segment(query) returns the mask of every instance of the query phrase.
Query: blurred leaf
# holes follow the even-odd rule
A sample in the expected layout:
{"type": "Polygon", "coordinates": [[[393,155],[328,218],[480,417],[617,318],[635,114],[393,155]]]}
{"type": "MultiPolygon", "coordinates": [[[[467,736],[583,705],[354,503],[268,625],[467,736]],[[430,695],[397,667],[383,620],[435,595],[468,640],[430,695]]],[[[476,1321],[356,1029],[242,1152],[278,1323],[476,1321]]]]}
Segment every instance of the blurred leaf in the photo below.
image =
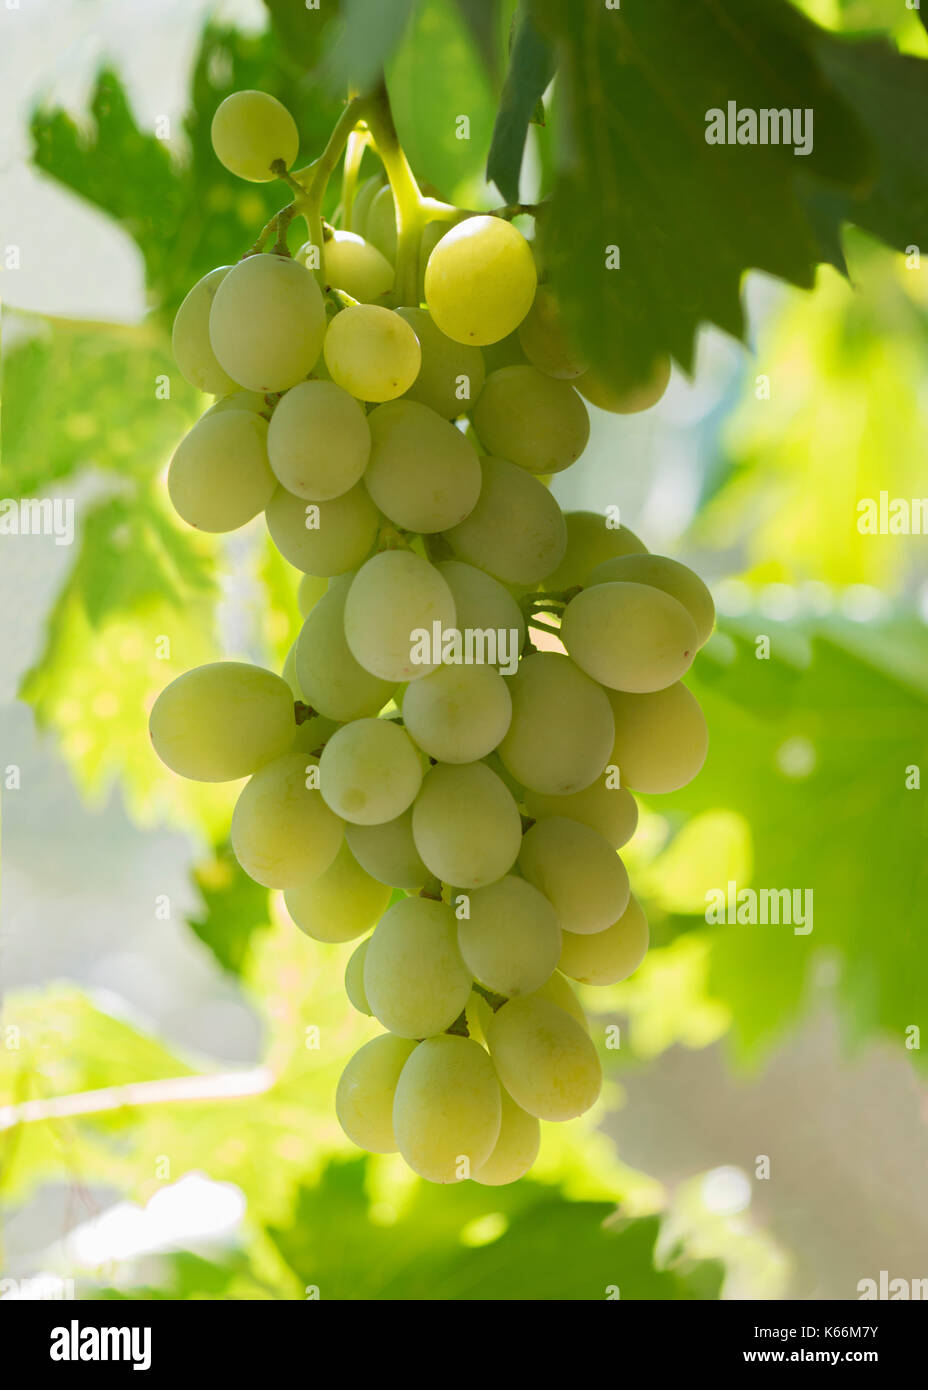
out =
{"type": "Polygon", "coordinates": [[[262,587],[264,609],[262,616],[260,635],[268,650],[270,662],[277,671],[281,670],[290,649],[297,639],[303,623],[299,608],[297,595],[301,576],[282,556],[267,535],[261,551],[259,577],[262,587]]]}
{"type": "Polygon", "coordinates": [[[508,203],[518,203],[521,165],[529,123],[537,119],[539,101],[554,75],[555,61],[551,46],[538,31],[529,14],[523,13],[515,36],[487,163],[487,177],[495,183],[508,203]]]}
{"type": "Polygon", "coordinates": [[[268,927],[268,891],[249,878],[239,866],[229,846],[225,845],[216,851],[212,859],[195,866],[193,872],[194,881],[203,903],[199,916],[187,918],[188,924],[198,937],[213,953],[224,970],[232,974],[240,973],[254,934],[268,927]]]}
{"type": "Polygon", "coordinates": [[[333,91],[342,92],[349,86],[365,90],[375,82],[381,69],[388,63],[400,42],[420,0],[391,0],[388,5],[379,0],[341,0],[341,21],[334,32],[325,60],[325,71],[328,84],[333,91]]]}
{"type": "Polygon", "coordinates": [[[280,54],[285,65],[306,76],[318,65],[327,28],[337,23],[343,0],[328,0],[316,10],[300,3],[294,4],[292,0],[263,0],[280,42],[280,54]]]}
{"type": "Polygon", "coordinates": [[[481,56],[491,77],[495,78],[500,67],[500,36],[502,13],[503,8],[500,0],[452,0],[470,31],[477,49],[481,56]]]}

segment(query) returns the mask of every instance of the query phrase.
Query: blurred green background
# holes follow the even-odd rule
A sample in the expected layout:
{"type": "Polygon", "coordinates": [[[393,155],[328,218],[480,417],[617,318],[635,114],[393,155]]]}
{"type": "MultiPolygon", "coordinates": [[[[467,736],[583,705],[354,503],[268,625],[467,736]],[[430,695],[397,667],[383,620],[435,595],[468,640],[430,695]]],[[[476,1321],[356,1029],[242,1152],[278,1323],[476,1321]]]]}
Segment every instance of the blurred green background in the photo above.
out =
{"type": "MultiPolygon", "coordinates": [[[[926,1001],[926,809],[913,775],[928,751],[928,566],[923,535],[860,535],[857,501],[928,493],[928,269],[847,226],[842,239],[850,276],[823,264],[809,292],[757,273],[744,282],[748,349],[715,327],[699,331],[692,377],[677,371],[663,403],[641,417],[595,416],[588,454],[552,487],[564,508],[615,506],[651,548],[690,562],[713,587],[721,623],[688,679],[710,721],[711,755],[698,781],[677,796],[645,799],[639,831],[624,856],[652,922],[652,951],[630,982],[583,994],[606,1060],[607,1086],[596,1110],[567,1126],[547,1126],[534,1176],[510,1188],[430,1188],[395,1159],[359,1156],[334,1121],[334,1085],[347,1057],[378,1028],[349,1008],[341,982],[350,947],[323,947],[296,932],[277,901],[242,876],[224,843],[236,788],[181,783],[153,758],[145,724],[154,695],[178,672],[221,656],[279,666],[298,628],[297,575],[269,547],[261,520],[226,538],[194,536],[169,513],[163,478],[174,444],[207,404],[173,369],[168,332],[174,308],[202,272],[240,256],[284,198],[275,186],[238,184],[211,156],[208,133],[212,110],[231,89],[260,86],[285,101],[302,131],[301,163],[318,153],[339,110],[331,34],[307,30],[301,5],[162,0],[39,0],[1,15],[0,99],[8,141],[3,177],[3,497],[74,499],[78,531],[71,547],[46,536],[0,535],[0,765],[4,838],[0,940],[0,1297],[35,1296],[37,1275],[73,1280],[78,1297],[356,1299],[855,1298],[860,1278],[925,1276],[928,1096],[917,1036],[926,1001]],[[814,891],[814,929],[706,925],[706,893],[727,884],[814,891]]],[[[505,34],[514,6],[404,0],[387,74],[399,131],[416,172],[466,207],[499,205],[483,174],[505,67],[505,34]],[[471,117],[470,141],[453,137],[459,113],[471,117]]],[[[818,0],[804,9],[832,31],[880,33],[925,58],[928,39],[915,14],[888,0],[818,0]]],[[[522,174],[523,200],[550,189],[562,125],[555,83],[546,126],[531,126],[522,174]]],[[[345,0],[349,38],[365,7],[345,0]]]]}

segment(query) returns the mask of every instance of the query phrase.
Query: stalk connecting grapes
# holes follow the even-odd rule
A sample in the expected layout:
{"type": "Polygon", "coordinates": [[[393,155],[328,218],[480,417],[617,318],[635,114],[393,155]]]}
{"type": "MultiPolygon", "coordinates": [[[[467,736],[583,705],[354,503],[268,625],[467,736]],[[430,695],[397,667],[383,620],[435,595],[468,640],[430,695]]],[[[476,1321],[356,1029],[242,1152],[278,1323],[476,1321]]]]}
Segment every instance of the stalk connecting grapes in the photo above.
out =
{"type": "Polygon", "coordinates": [[[546,481],[581,458],[590,433],[586,400],[617,413],[649,408],[666,389],[670,363],[657,363],[650,382],[621,391],[594,375],[573,345],[532,243],[512,224],[518,208],[473,215],[422,191],[401,153],[383,92],[351,100],[320,158],[292,174],[299,140],[291,115],[270,95],[240,91],[216,110],[212,144],[222,164],[245,180],[283,179],[294,195],[237,265],[216,268],[191,289],[173,325],[176,361],[189,382],[218,398],[177,448],[168,477],[169,494],[182,520],[207,532],[231,532],[263,512],[273,544],[303,575],[299,595],[304,621],[281,675],[239,662],[217,662],[184,674],[159,695],[150,719],[154,750],[175,773],[208,782],[247,778],[233,815],[230,840],[241,867],[260,884],[280,890],[295,925],[317,942],[357,943],[344,974],[350,1004],[386,1029],[351,1058],[336,1089],[335,1110],[348,1138],[370,1152],[399,1152],[417,1175],[434,1182],[512,1183],[530,1170],[539,1149],[541,1121],[566,1121],[590,1109],[601,1092],[602,1065],[574,984],[606,986],[631,976],[648,950],[648,925],[619,854],[638,824],[634,793],[670,793],[695,777],[707,753],[707,726],[682,679],[715,622],[711,595],[692,570],[649,551],[631,531],[586,511],[563,515],[546,481]],[[347,145],[340,228],[323,222],[322,197],[347,145]],[[385,171],[355,188],[363,148],[377,153],[385,171]],[[293,218],[305,218],[308,240],[291,256],[286,235],[293,218]]]}

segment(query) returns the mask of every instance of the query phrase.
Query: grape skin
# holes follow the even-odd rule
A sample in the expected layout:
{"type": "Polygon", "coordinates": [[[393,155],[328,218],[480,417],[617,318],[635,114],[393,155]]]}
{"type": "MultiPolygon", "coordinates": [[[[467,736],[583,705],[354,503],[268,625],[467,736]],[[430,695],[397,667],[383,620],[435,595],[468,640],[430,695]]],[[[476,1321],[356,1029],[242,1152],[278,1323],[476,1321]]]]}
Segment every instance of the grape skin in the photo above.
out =
{"type": "Polygon", "coordinates": [[[633,790],[648,794],[663,794],[679,790],[696,777],[705,762],[708,749],[708,732],[704,715],[696,699],[688,689],[679,682],[657,692],[638,694],[610,691],[609,696],[614,716],[616,734],[612,760],[618,766],[621,780],[633,790]]]}
{"type": "Polygon", "coordinates": [[[524,836],[519,857],[519,867],[524,877],[552,903],[564,930],[584,935],[604,931],[624,913],[630,898],[629,880],[623,862],[604,838],[585,824],[558,817],[552,817],[536,823],[524,836]]]}
{"type": "Polygon", "coordinates": [[[364,965],[364,991],[373,1013],[390,1032],[409,1038],[425,1038],[442,1032],[453,1024],[465,1007],[473,982],[457,947],[455,918],[450,906],[423,897],[409,897],[395,904],[383,916],[370,939],[364,965]]]}
{"type": "Polygon", "coordinates": [[[394,268],[378,248],[356,233],[336,230],[333,237],[325,242],[323,250],[326,281],[362,303],[376,302],[392,289],[394,281],[394,268]]]}
{"type": "Polygon", "coordinates": [[[343,726],[328,741],[320,759],[320,786],[323,800],[344,820],[360,824],[379,824],[395,819],[411,805],[419,790],[422,779],[422,768],[415,748],[405,731],[387,720],[364,718],[343,726]]]}
{"type": "Polygon", "coordinates": [[[417,1043],[388,1033],[373,1039],[356,1052],[343,1071],[337,1087],[335,1105],[337,1118],[348,1138],[359,1147],[375,1153],[392,1153],[398,1148],[393,1127],[393,1105],[396,1086],[403,1068],[416,1047],[417,1043]]]}
{"type": "Polygon", "coordinates": [[[410,551],[391,550],[375,555],[359,570],[349,590],[345,608],[345,633],[351,653],[365,669],[387,681],[397,683],[419,679],[434,669],[436,664],[419,663],[413,660],[413,632],[423,630],[431,636],[436,621],[443,631],[455,626],[455,605],[450,590],[439,572],[423,558],[410,551]]]}
{"type": "Polygon", "coordinates": [[[394,1095],[393,1126],[400,1153],[414,1172],[434,1183],[450,1183],[469,1176],[488,1161],[499,1138],[502,1114],[500,1088],[487,1052],[471,1039],[447,1034],[429,1038],[417,1047],[402,1070],[394,1095]]]}
{"type": "Polygon", "coordinates": [[[482,478],[478,453],[460,431],[426,405],[406,399],[391,401],[376,408],[368,419],[372,444],[364,484],[376,505],[398,528],[424,534],[444,531],[464,519],[474,508],[480,493],[482,478]]]}
{"type": "Polygon", "coordinates": [[[274,493],[276,482],[268,461],[267,450],[268,424],[262,417],[251,411],[231,410],[201,419],[181,441],[172,458],[168,474],[168,492],[175,511],[189,525],[209,533],[223,533],[238,529],[264,510],[274,493]]]}
{"type": "Polygon", "coordinates": [[[711,593],[697,574],[686,566],[667,557],[648,554],[637,554],[614,558],[599,564],[590,574],[590,585],[612,582],[633,582],[656,587],[678,601],[689,613],[697,632],[697,645],[701,648],[711,635],[715,622],[715,609],[711,593]]]}
{"type": "Polygon", "coordinates": [[[607,519],[603,515],[587,511],[576,511],[565,513],[566,545],[564,555],[556,569],[545,578],[544,588],[551,592],[559,592],[587,583],[595,566],[614,557],[632,553],[647,553],[647,549],[638,537],[623,525],[614,528],[607,526],[607,519]]]}
{"type": "Polygon", "coordinates": [[[274,411],[267,436],[268,458],[277,480],[292,494],[311,501],[331,500],[344,494],[359,481],[367,466],[371,449],[371,431],[363,409],[348,393],[331,382],[308,381],[299,384],[286,393],[274,411]]]}
{"type": "Polygon", "coordinates": [[[646,917],[635,897],[631,896],[626,910],[618,920],[605,930],[591,935],[581,935],[564,932],[559,968],[564,974],[582,983],[597,986],[611,985],[626,979],[636,971],[644,959],[649,946],[649,931],[646,917]]]}
{"type": "Polygon", "coordinates": [[[589,440],[590,426],[588,413],[582,399],[568,382],[555,381],[531,365],[505,367],[489,375],[472,414],[473,423],[487,454],[513,462],[533,474],[553,474],[568,468],[581,456],[589,440]]]}
{"type": "Polygon", "coordinates": [[[232,267],[222,265],[203,276],[190,290],[177,311],[172,328],[172,346],[175,359],[182,374],[189,383],[207,394],[223,396],[236,390],[236,384],[220,365],[211,346],[209,335],[210,310],[216,290],[232,267]]]}
{"type": "Polygon", "coordinates": [[[557,966],[561,951],[561,930],[554,908],[538,890],[522,878],[507,876],[469,894],[469,916],[458,921],[458,943],[463,959],[475,978],[490,990],[508,997],[532,993],[545,983],[557,966]]]}
{"type": "Polygon", "coordinates": [[[293,697],[284,679],[269,671],[247,663],[217,662],[197,667],[176,678],[160,693],[150,715],[150,733],[155,752],[172,771],[188,779],[212,783],[249,777],[264,765],[286,753],[291,747],[294,729],[293,697]]]}
{"type": "Polygon", "coordinates": [[[671,363],[668,356],[656,360],[648,380],[620,387],[612,386],[590,369],[576,380],[576,387],[590,403],[607,412],[619,414],[634,414],[650,409],[663,397],[669,384],[671,375],[671,363]]]}
{"type": "Polygon", "coordinates": [[[422,358],[419,374],[405,394],[404,399],[416,401],[428,407],[447,420],[452,420],[471,409],[479,398],[485,382],[486,372],[483,355],[479,348],[456,342],[438,330],[427,310],[419,308],[401,307],[396,311],[412,328],[420,343],[422,358]]]}
{"type": "Polygon", "coordinates": [[[525,620],[519,607],[512,595],[500,582],[484,571],[462,561],[451,560],[440,562],[436,567],[449,586],[455,605],[458,629],[462,631],[491,631],[517,634],[512,643],[516,658],[524,643],[526,632],[525,620]]]}
{"type": "Polygon", "coordinates": [[[333,720],[344,722],[377,715],[390,699],[396,686],[369,673],[356,661],[348,646],[344,629],[345,604],[354,575],[348,574],[335,579],[307,616],[295,645],[294,658],[295,672],[304,700],[316,711],[333,720]]]}
{"type": "Polygon", "coordinates": [[[215,110],[211,127],[211,140],[214,152],[225,168],[242,179],[253,182],[269,182],[277,177],[271,167],[277,160],[283,160],[288,171],[296,158],[299,147],[299,134],[293,116],[276,98],[262,91],[241,90],[225,98],[215,110]]]}
{"type": "Polygon", "coordinates": [[[665,688],[679,679],[691,665],[698,646],[697,630],[689,613],[675,598],[649,585],[630,582],[609,582],[586,589],[568,604],[561,623],[561,637],[571,657],[586,673],[608,688],[644,694],[665,688]]]}
{"type": "Polygon", "coordinates": [[[391,893],[390,888],[370,878],[356,861],[347,843],[343,842],[328,868],[317,878],[300,882],[288,889],[284,895],[285,905],[296,926],[314,940],[326,943],[340,943],[352,940],[371,929],[387,909],[391,893]]]}
{"type": "Polygon", "coordinates": [[[308,503],[278,485],[265,509],[265,516],[271,538],[283,557],[298,569],[318,577],[333,577],[355,569],[365,560],[375,542],[380,522],[380,515],[362,484],[358,483],[339,497],[318,503],[308,503]]]}
{"type": "Polygon", "coordinates": [[[581,376],[589,366],[570,344],[556,296],[549,286],[539,284],[532,308],[518,330],[519,342],[529,362],[550,377],[567,380],[581,376]]]}
{"type": "Polygon", "coordinates": [[[527,789],[524,798],[528,815],[536,820],[552,816],[561,816],[586,824],[601,835],[617,850],[631,839],[637,827],[638,807],[631,793],[620,785],[613,787],[607,786],[608,768],[606,773],[581,791],[565,796],[550,796],[527,789]]]}
{"type": "Polygon", "coordinates": [[[372,877],[383,883],[412,892],[417,891],[425,885],[430,875],[416,848],[412,830],[412,807],[392,821],[374,825],[346,824],[345,833],[348,844],[360,864],[372,877]]]}
{"type": "Polygon", "coordinates": [[[402,701],[403,718],[408,732],[420,748],[438,761],[448,763],[475,763],[496,748],[508,730],[511,718],[512,704],[508,686],[495,667],[484,665],[456,666],[446,665],[408,686],[402,701]]]}
{"type": "Polygon", "coordinates": [[[521,1109],[501,1086],[501,1125],[498,1140],[489,1158],[471,1173],[473,1180],[484,1186],[502,1186],[516,1181],[528,1172],[536,1159],[540,1146],[540,1125],[538,1119],[521,1109]]]}
{"type": "Polygon", "coordinates": [[[438,764],[427,774],[413,808],[413,833],[417,849],[424,863],[438,880],[464,888],[477,888],[499,879],[511,869],[519,852],[521,837],[521,821],[517,805],[502,781],[482,762],[460,765],[438,764]]]}
{"type": "Polygon", "coordinates": [[[235,382],[247,390],[266,393],[287,390],[309,374],[321,353],[325,331],[325,309],[322,294],[313,275],[296,261],[271,254],[257,254],[237,263],[219,284],[211,305],[209,324],[210,344],[221,366],[235,382]]]}
{"type": "Polygon", "coordinates": [[[504,765],[522,786],[543,794],[566,796],[590,786],[605,770],[614,742],[614,722],[607,694],[566,656],[558,653],[539,653],[523,658],[516,674],[508,680],[514,709],[509,730],[498,749],[504,765]]]}
{"type": "Polygon", "coordinates": [[[332,380],[358,399],[373,402],[386,402],[402,395],[415,382],[421,363],[421,350],[414,331],[404,319],[390,309],[370,304],[349,307],[336,314],[325,335],[324,359],[332,380]]]}
{"type": "Polygon", "coordinates": [[[425,297],[430,312],[439,329],[454,340],[479,346],[497,342],[516,329],[531,308],[537,284],[535,264],[527,241],[515,227],[499,218],[481,215],[466,219],[450,229],[431,252],[425,272],[425,297]]]}
{"type": "Polygon", "coordinates": [[[539,1119],[561,1121],[576,1117],[590,1108],[598,1098],[602,1082],[602,1072],[598,1056],[588,1034],[570,1015],[537,994],[509,1001],[493,1015],[488,1028],[488,1043],[492,1059],[504,1088],[521,1108],[539,1119]]]}
{"type": "Polygon", "coordinates": [[[308,769],[316,761],[299,752],[291,752],[258,770],[240,793],[232,818],[230,836],[232,847],[239,864],[252,879],[268,888],[291,888],[302,882],[318,878],[331,865],[343,841],[343,824],[324,802],[317,788],[306,786],[308,769]]]}
{"type": "Polygon", "coordinates": [[[557,567],[563,557],[566,544],[565,522],[557,502],[538,480],[508,460],[486,457],[481,459],[482,487],[477,504],[466,519],[447,532],[447,538],[458,557],[507,584],[530,585],[540,582],[557,567]]]}
{"type": "Polygon", "coordinates": [[[344,983],[347,996],[354,1008],[360,1013],[373,1017],[364,989],[363,970],[370,938],[368,937],[357,946],[350,957],[345,970],[344,983]]]}

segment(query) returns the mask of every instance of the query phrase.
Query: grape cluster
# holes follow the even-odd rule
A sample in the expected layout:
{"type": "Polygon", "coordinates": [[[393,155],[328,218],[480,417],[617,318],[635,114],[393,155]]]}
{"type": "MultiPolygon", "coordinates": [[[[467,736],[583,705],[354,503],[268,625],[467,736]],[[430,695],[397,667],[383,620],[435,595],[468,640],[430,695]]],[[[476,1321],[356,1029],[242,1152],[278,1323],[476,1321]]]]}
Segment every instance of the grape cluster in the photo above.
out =
{"type": "MultiPolygon", "coordinates": [[[[208,273],[188,294],[174,322],[174,351],[185,378],[218,398],[176,449],[167,481],[174,507],[188,524],[213,533],[237,529],[262,511],[278,551],[304,575],[298,596],[305,620],[280,676],[248,664],[221,661],[185,673],[160,694],[150,717],[155,751],[175,773],[207,781],[247,778],[231,820],[231,843],[240,865],[258,883],[281,891],[293,922],[318,942],[359,941],[344,977],[351,1004],[386,1029],[351,1058],[338,1085],[335,1110],[348,1137],[371,1152],[399,1151],[417,1175],[436,1182],[510,1183],[530,1169],[539,1147],[539,1120],[566,1121],[595,1104],[602,1067],[572,981],[604,986],[630,976],[646,954],[649,930],[618,852],[637,828],[635,792],[665,793],[685,785],[702,767],[708,739],[700,707],[680,680],[714,625],[712,598],[692,570],[649,552],[632,532],[585,511],[563,515],[545,483],[580,458],[590,433],[585,398],[614,412],[647,408],[667,386],[668,364],[646,386],[619,393],[593,376],[569,340],[553,290],[539,278],[532,246],[504,215],[456,215],[422,233],[419,303],[399,303],[394,283],[397,231],[391,188],[377,176],[359,189],[348,229],[329,231],[319,277],[310,268],[313,248],[262,250],[208,273]],[[416,651],[421,633],[510,637],[512,659],[450,660],[443,650],[416,651]]],[[[293,164],[298,142],[290,115],[269,95],[242,92],[220,105],[212,130],[217,157],[242,178],[268,178],[293,164]]]]}

